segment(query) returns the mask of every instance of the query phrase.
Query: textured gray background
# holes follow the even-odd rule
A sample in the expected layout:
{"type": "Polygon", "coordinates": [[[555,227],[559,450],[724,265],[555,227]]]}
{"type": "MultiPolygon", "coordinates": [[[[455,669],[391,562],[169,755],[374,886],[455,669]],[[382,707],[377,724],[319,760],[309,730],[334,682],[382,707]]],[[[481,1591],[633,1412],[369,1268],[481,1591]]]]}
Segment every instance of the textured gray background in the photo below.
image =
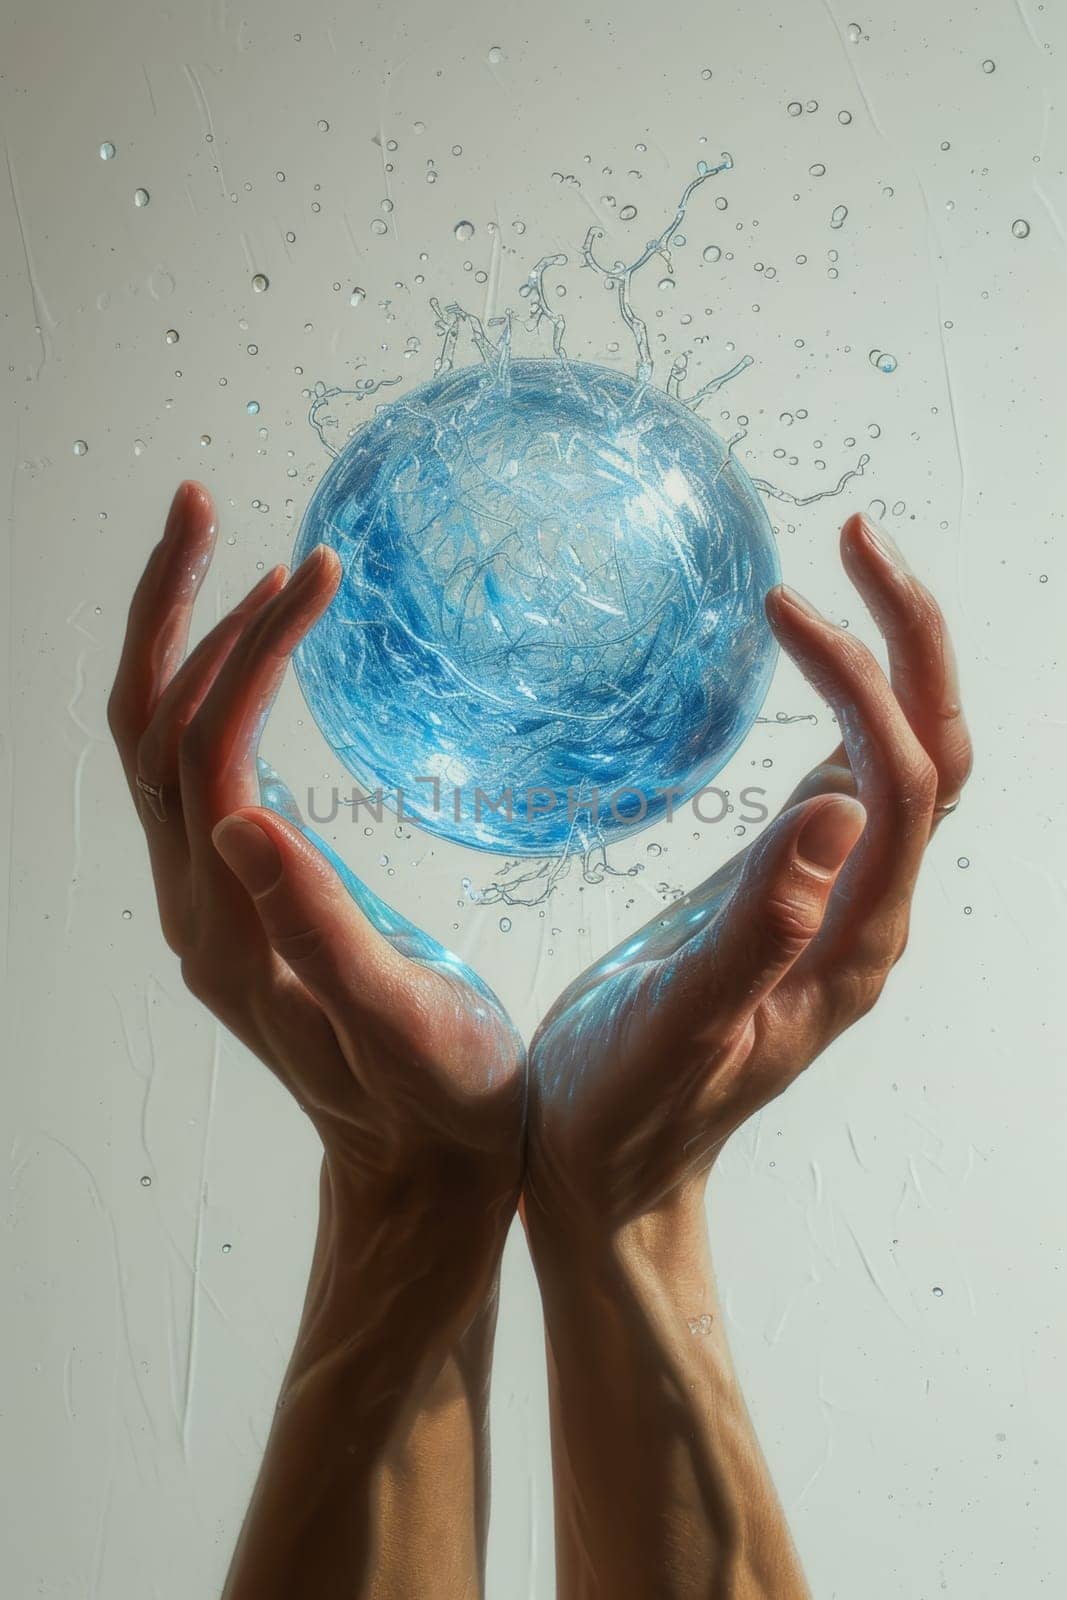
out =
{"type": "MultiPolygon", "coordinates": [[[[429,294],[498,312],[542,252],[576,249],[594,219],[612,256],[660,231],[697,160],[730,149],[737,168],[695,197],[672,292],[651,271],[638,294],[662,351],[692,350],[691,372],[706,379],[746,352],[757,362],[705,412],[725,434],[749,417],[745,464],[802,496],[831,484],[868,449],[868,471],[836,501],[772,506],[786,578],[870,640],[875,632],[836,564],[835,526],[846,510],[880,501],[905,551],[943,597],[957,640],[980,767],[958,815],[938,835],[917,900],[913,940],[882,1007],[731,1143],[709,1198],[717,1259],[745,1388],[819,1600],[1064,1593],[1063,1200],[1064,694],[1054,677],[1062,640],[1064,273],[1063,5],[997,0],[947,8],[903,0],[844,11],[840,0],[751,0],[743,5],[335,5],[4,0],[0,64],[5,165],[0,180],[7,560],[2,863],[9,883],[1,1124],[9,1154],[2,1351],[4,1594],[179,1600],[217,1593],[259,1456],[301,1300],[315,1207],[314,1142],[284,1094],[187,996],[157,929],[144,854],[106,733],[104,706],[129,593],[180,476],[202,476],[220,497],[223,530],[200,627],[288,548],[326,457],[307,419],[309,385],[430,376],[436,347],[429,294]],[[897,356],[892,377],[871,366],[871,349],[897,356]],[[707,243],[734,257],[703,264],[707,243]]],[[[677,821],[612,853],[626,877],[586,883],[577,864],[540,908],[499,904],[500,864],[416,834],[339,823],[331,837],[372,884],[476,963],[529,1028],[565,979],[735,846],[734,818],[718,828],[677,821]]],[[[494,1395],[495,1496],[490,1593],[497,1600],[551,1595],[552,1540],[539,1311],[521,1248],[509,1253],[494,1395]]],[[[819,719],[757,728],[722,782],[763,784],[774,804],[835,735],[813,694],[784,663],[765,710],[819,719]]],[[[289,682],[263,746],[297,789],[344,780],[289,682]]],[[[574,264],[564,274],[571,354],[630,364],[607,294],[574,264]]],[[[344,402],[339,438],[368,406],[344,402]]]]}

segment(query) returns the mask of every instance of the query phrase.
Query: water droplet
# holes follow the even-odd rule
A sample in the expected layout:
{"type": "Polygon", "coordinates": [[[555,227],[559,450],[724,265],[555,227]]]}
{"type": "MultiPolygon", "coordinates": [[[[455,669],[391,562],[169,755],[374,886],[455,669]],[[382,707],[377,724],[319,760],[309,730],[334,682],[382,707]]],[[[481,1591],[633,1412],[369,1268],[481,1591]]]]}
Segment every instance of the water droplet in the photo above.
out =
{"type": "Polygon", "coordinates": [[[173,345],[179,342],[180,335],[177,330],[171,328],[166,331],[165,336],[165,342],[169,345],[173,345]]]}
{"type": "Polygon", "coordinates": [[[1021,239],[1028,237],[1031,231],[1029,222],[1025,219],[1020,218],[1015,220],[1012,224],[1012,233],[1016,238],[1021,239]]]}
{"type": "Polygon", "coordinates": [[[488,52],[488,62],[492,65],[498,65],[502,63],[504,59],[504,50],[498,45],[493,45],[488,52]]]}
{"type": "Polygon", "coordinates": [[[254,292],[258,293],[262,293],[268,290],[269,286],[269,280],[265,274],[258,273],[253,276],[251,281],[254,292]]]}
{"type": "Polygon", "coordinates": [[[99,146],[99,155],[101,160],[108,161],[114,158],[116,154],[116,149],[113,143],[106,141],[99,146]]]}
{"type": "Polygon", "coordinates": [[[985,59],[982,63],[982,71],[987,74],[992,74],[996,69],[996,64],[994,60],[990,59],[985,59]]]}
{"type": "Polygon", "coordinates": [[[329,131],[330,125],[328,121],[324,119],[320,119],[317,124],[318,130],[325,133],[329,131]]]}
{"type": "Polygon", "coordinates": [[[246,412],[250,415],[255,415],[259,413],[260,409],[260,405],[258,401],[254,400],[249,400],[246,405],[246,412]]]}
{"type": "Polygon", "coordinates": [[[512,925],[511,919],[506,916],[500,918],[499,923],[500,931],[504,933],[511,931],[512,925]]]}
{"type": "Polygon", "coordinates": [[[620,220],[625,221],[631,221],[635,219],[637,215],[637,208],[631,205],[627,205],[622,207],[619,213],[620,220]]]}
{"type": "Polygon", "coordinates": [[[957,866],[961,869],[967,869],[970,865],[970,859],[962,855],[957,861],[957,866]]]}
{"type": "Polygon", "coordinates": [[[841,125],[849,125],[852,121],[852,114],[846,110],[840,110],[837,119],[841,125]]]}
{"type": "Polygon", "coordinates": [[[862,38],[862,29],[860,24],[853,22],[848,25],[847,33],[849,41],[853,43],[859,42],[862,38]]]}
{"type": "Polygon", "coordinates": [[[835,229],[840,229],[843,225],[848,215],[848,209],[843,205],[838,205],[832,212],[830,220],[830,226],[835,229]]]}
{"type": "Polygon", "coordinates": [[[798,101],[788,103],[787,108],[788,114],[793,117],[798,117],[802,114],[803,108],[802,104],[798,101]]]}
{"type": "Polygon", "coordinates": [[[469,240],[473,237],[475,230],[474,224],[466,220],[457,223],[454,228],[454,236],[458,241],[465,242],[469,240]]]}
{"type": "Polygon", "coordinates": [[[148,191],[143,188],[138,188],[134,193],[133,199],[135,207],[142,208],[147,206],[150,201],[150,196],[148,191]]]}
{"type": "Polygon", "coordinates": [[[73,453],[77,456],[85,456],[88,452],[88,445],[86,441],[79,439],[73,442],[73,453]]]}

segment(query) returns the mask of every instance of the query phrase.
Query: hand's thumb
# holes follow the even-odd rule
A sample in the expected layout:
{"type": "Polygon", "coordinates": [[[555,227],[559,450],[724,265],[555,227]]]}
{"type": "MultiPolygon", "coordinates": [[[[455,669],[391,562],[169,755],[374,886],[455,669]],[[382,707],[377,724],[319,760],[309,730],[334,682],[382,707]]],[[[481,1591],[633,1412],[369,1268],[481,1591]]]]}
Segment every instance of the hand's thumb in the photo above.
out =
{"type": "Polygon", "coordinates": [[[270,945],[331,1014],[350,1003],[354,980],[365,993],[370,973],[393,961],[394,951],[366,919],[329,863],[299,829],[267,808],[245,808],[222,819],[213,830],[213,842],[226,863],[252,899],[270,945]]]}
{"type": "Polygon", "coordinates": [[[819,933],[837,877],[863,830],[867,815],[861,803],[846,795],[816,796],[784,813],[755,846],[715,938],[717,1006],[750,1012],[776,985],[819,933]]]}

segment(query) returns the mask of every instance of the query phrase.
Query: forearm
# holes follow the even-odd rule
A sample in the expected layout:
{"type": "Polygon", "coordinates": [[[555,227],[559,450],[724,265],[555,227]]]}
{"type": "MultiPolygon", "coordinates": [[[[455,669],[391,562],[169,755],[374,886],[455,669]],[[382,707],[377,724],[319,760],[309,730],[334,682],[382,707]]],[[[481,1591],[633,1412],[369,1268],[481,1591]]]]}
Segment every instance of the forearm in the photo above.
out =
{"type": "Polygon", "coordinates": [[[477,1227],[423,1189],[354,1211],[343,1185],[332,1184],[325,1164],[318,1236],[304,1311],[261,1470],[224,1591],[225,1600],[408,1600],[412,1594],[461,1600],[481,1595],[487,1499],[486,1412],[498,1265],[507,1215],[484,1215],[477,1227]]]}
{"type": "Polygon", "coordinates": [[[714,1288],[702,1203],[696,1202],[618,1231],[610,1239],[581,1242],[529,1229],[545,1309],[556,1487],[559,1591],[562,1600],[801,1600],[809,1594],[732,1368],[714,1288]]]}

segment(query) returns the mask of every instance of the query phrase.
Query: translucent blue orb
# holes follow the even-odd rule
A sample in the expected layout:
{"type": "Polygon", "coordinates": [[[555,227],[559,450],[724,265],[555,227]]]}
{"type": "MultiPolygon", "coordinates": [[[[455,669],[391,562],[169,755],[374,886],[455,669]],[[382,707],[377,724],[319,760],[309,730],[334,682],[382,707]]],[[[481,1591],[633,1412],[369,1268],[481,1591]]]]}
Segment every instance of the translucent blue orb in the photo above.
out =
{"type": "Polygon", "coordinates": [[[295,560],[322,541],[338,551],[345,573],[334,603],[296,652],[297,674],[313,715],[336,753],[362,786],[394,807],[400,791],[405,818],[460,843],[509,855],[548,855],[609,841],[660,819],[707,786],[745,737],[765,697],[777,654],[762,605],[779,572],[772,532],[758,492],[721,440],[692,412],[662,391],[593,364],[552,359],[449,371],[380,410],[349,442],[320,482],[302,522],[295,560]]]}

